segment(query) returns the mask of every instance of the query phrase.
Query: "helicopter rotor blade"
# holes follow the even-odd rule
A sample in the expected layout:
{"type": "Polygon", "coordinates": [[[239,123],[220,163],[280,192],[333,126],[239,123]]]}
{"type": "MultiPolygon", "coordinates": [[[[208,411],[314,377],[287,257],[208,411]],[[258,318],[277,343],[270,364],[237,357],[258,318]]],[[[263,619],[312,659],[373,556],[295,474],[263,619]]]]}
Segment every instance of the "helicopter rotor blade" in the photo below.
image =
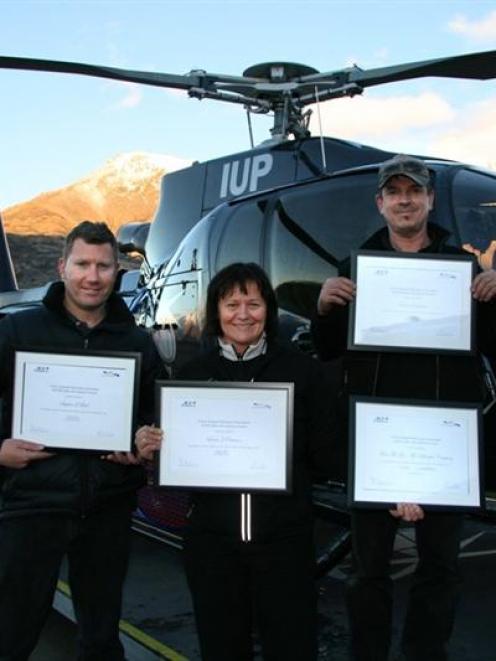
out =
{"type": "Polygon", "coordinates": [[[487,80],[496,77],[496,50],[437,59],[364,71],[356,68],[351,71],[350,82],[354,82],[364,87],[414,78],[429,77],[458,78],[480,80],[487,80]]]}
{"type": "Polygon", "coordinates": [[[51,72],[83,75],[161,87],[189,90],[193,88],[214,91],[221,90],[253,98],[274,98],[278,93],[298,97],[301,105],[315,102],[314,85],[318,85],[318,95],[321,100],[348,94],[349,89],[354,95],[366,87],[408,79],[431,76],[435,77],[464,78],[484,80],[496,77],[496,50],[471,54],[441,58],[386,67],[364,70],[356,66],[336,71],[296,76],[283,82],[276,82],[262,77],[238,76],[211,73],[201,70],[194,70],[184,75],[134,70],[72,62],[16,57],[0,56],[0,68],[51,72]]]}
{"type": "Polygon", "coordinates": [[[82,75],[148,85],[158,87],[186,90],[190,97],[201,99],[207,98],[241,104],[258,112],[274,111],[277,120],[284,128],[284,138],[290,133],[296,134],[293,127],[302,124],[301,110],[304,106],[329,99],[360,94],[367,87],[404,80],[431,76],[436,77],[486,80],[496,77],[496,51],[487,51],[365,70],[356,66],[323,73],[305,65],[285,62],[270,62],[252,66],[245,70],[242,77],[211,73],[198,69],[183,75],[133,70],[81,63],[18,57],[0,56],[0,68],[50,72],[82,75]],[[284,121],[280,118],[286,113],[284,121]]]}
{"type": "Polygon", "coordinates": [[[201,78],[197,75],[179,75],[129,70],[103,66],[80,63],[19,57],[0,56],[0,68],[73,74],[84,75],[94,77],[111,79],[121,81],[139,83],[155,86],[182,89],[201,85],[201,78]]]}
{"type": "MultiPolygon", "coordinates": [[[[496,77],[496,51],[487,51],[465,55],[441,58],[367,70],[355,66],[337,71],[310,74],[296,77],[283,83],[275,83],[268,81],[260,81],[249,86],[251,91],[243,90],[246,95],[256,96],[274,97],[280,92],[294,97],[297,105],[301,107],[315,102],[360,94],[367,87],[421,77],[437,77],[485,80],[496,77]]],[[[234,91],[236,84],[229,88],[234,91]]]]}
{"type": "Polygon", "coordinates": [[[137,83],[153,86],[188,90],[192,88],[199,88],[215,90],[215,82],[220,81],[232,84],[257,82],[257,80],[240,77],[212,74],[199,70],[195,70],[183,75],[133,70],[127,70],[119,68],[73,62],[5,56],[0,56],[0,68],[73,74],[137,83]]]}
{"type": "Polygon", "coordinates": [[[336,79],[337,84],[345,77],[347,83],[354,83],[363,88],[376,85],[415,78],[428,77],[462,78],[469,79],[486,80],[496,77],[496,51],[481,52],[409,63],[366,70],[360,68],[356,66],[342,70],[308,75],[300,78],[299,83],[317,83],[321,81],[336,79]]]}

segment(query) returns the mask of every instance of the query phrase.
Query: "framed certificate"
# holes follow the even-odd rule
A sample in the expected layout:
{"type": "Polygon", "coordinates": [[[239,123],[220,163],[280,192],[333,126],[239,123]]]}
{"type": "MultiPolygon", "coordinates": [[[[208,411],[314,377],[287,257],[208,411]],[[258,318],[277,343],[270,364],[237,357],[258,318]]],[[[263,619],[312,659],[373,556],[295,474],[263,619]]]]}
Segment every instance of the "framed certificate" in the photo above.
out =
{"type": "Polygon", "coordinates": [[[475,272],[475,259],[470,255],[434,255],[414,253],[390,253],[367,251],[360,251],[352,254],[352,278],[358,287],[356,297],[351,304],[348,343],[348,348],[356,350],[457,352],[468,354],[474,352],[474,314],[471,285],[475,272]]]}
{"type": "Polygon", "coordinates": [[[483,488],[482,484],[481,409],[475,405],[438,402],[421,402],[413,403],[387,399],[352,397],[350,404],[350,422],[349,485],[348,499],[351,506],[388,507],[401,503],[414,503],[438,509],[477,509],[481,507],[483,488]]]}
{"type": "Polygon", "coordinates": [[[291,488],[293,409],[294,387],[292,383],[163,381],[156,384],[160,427],[164,430],[164,444],[157,461],[157,484],[164,486],[223,490],[289,492],[291,488]]]}
{"type": "Polygon", "coordinates": [[[88,450],[107,452],[120,451],[129,451],[132,447],[141,357],[139,353],[62,352],[17,350],[15,356],[12,437],[41,443],[49,449],[88,450]]]}

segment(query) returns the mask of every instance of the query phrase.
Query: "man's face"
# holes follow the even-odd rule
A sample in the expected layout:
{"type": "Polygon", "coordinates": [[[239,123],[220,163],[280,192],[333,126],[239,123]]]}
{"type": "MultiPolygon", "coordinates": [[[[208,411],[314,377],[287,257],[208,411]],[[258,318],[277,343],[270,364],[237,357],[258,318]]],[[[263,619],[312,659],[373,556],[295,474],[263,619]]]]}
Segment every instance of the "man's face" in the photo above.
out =
{"type": "Polygon", "coordinates": [[[99,244],[89,244],[81,239],[76,239],[67,258],[61,258],[59,262],[59,274],[65,285],[65,298],[64,303],[69,311],[77,317],[79,313],[87,314],[93,312],[100,312],[104,306],[113,289],[117,273],[117,266],[112,248],[109,243],[99,244]]]}
{"type": "Polygon", "coordinates": [[[434,193],[425,187],[419,185],[407,176],[397,175],[389,179],[376,197],[377,206],[392,233],[404,237],[413,237],[424,231],[426,226],[429,212],[432,208],[434,193]]]}

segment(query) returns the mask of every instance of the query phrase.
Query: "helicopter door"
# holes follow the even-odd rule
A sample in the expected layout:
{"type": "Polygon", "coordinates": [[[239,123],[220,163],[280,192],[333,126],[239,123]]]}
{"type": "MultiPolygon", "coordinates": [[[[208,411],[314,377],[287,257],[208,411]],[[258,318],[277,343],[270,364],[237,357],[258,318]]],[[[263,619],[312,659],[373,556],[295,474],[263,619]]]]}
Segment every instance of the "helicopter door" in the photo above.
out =
{"type": "Polygon", "coordinates": [[[357,248],[375,231],[384,224],[375,206],[376,173],[358,173],[303,185],[279,196],[270,215],[266,245],[266,261],[276,293],[280,307],[288,319],[299,325],[303,322],[307,324],[314,313],[320,288],[325,279],[336,275],[339,263],[349,256],[351,250],[357,248]]]}

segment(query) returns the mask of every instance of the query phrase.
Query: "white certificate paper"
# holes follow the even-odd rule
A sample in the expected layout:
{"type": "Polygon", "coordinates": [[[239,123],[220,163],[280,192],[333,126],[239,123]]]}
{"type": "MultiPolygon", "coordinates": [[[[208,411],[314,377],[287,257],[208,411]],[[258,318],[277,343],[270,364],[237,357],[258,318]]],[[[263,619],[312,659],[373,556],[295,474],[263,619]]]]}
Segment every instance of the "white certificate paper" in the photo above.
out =
{"type": "Polygon", "coordinates": [[[459,351],[470,352],[472,348],[472,306],[471,285],[473,274],[473,259],[469,256],[434,256],[405,255],[365,252],[356,254],[356,260],[353,264],[353,276],[357,285],[357,294],[352,306],[352,323],[350,327],[349,348],[356,349],[382,348],[394,350],[398,348],[416,350],[459,351]]]}
{"type": "Polygon", "coordinates": [[[352,402],[352,450],[350,454],[350,482],[352,490],[352,502],[356,504],[389,503],[406,502],[438,506],[476,508],[481,506],[480,460],[479,451],[479,409],[475,407],[416,405],[369,401],[364,401],[354,398],[352,402]]]}
{"type": "Polygon", "coordinates": [[[274,383],[164,382],[158,384],[159,394],[160,426],[164,431],[164,444],[159,456],[158,483],[163,486],[224,489],[286,491],[290,489],[292,437],[293,383],[274,383]]]}
{"type": "Polygon", "coordinates": [[[130,451],[132,444],[133,422],[135,410],[135,387],[139,366],[139,356],[135,354],[108,355],[17,351],[15,357],[13,425],[12,434],[14,438],[38,442],[50,448],[106,451],[130,451]]]}

